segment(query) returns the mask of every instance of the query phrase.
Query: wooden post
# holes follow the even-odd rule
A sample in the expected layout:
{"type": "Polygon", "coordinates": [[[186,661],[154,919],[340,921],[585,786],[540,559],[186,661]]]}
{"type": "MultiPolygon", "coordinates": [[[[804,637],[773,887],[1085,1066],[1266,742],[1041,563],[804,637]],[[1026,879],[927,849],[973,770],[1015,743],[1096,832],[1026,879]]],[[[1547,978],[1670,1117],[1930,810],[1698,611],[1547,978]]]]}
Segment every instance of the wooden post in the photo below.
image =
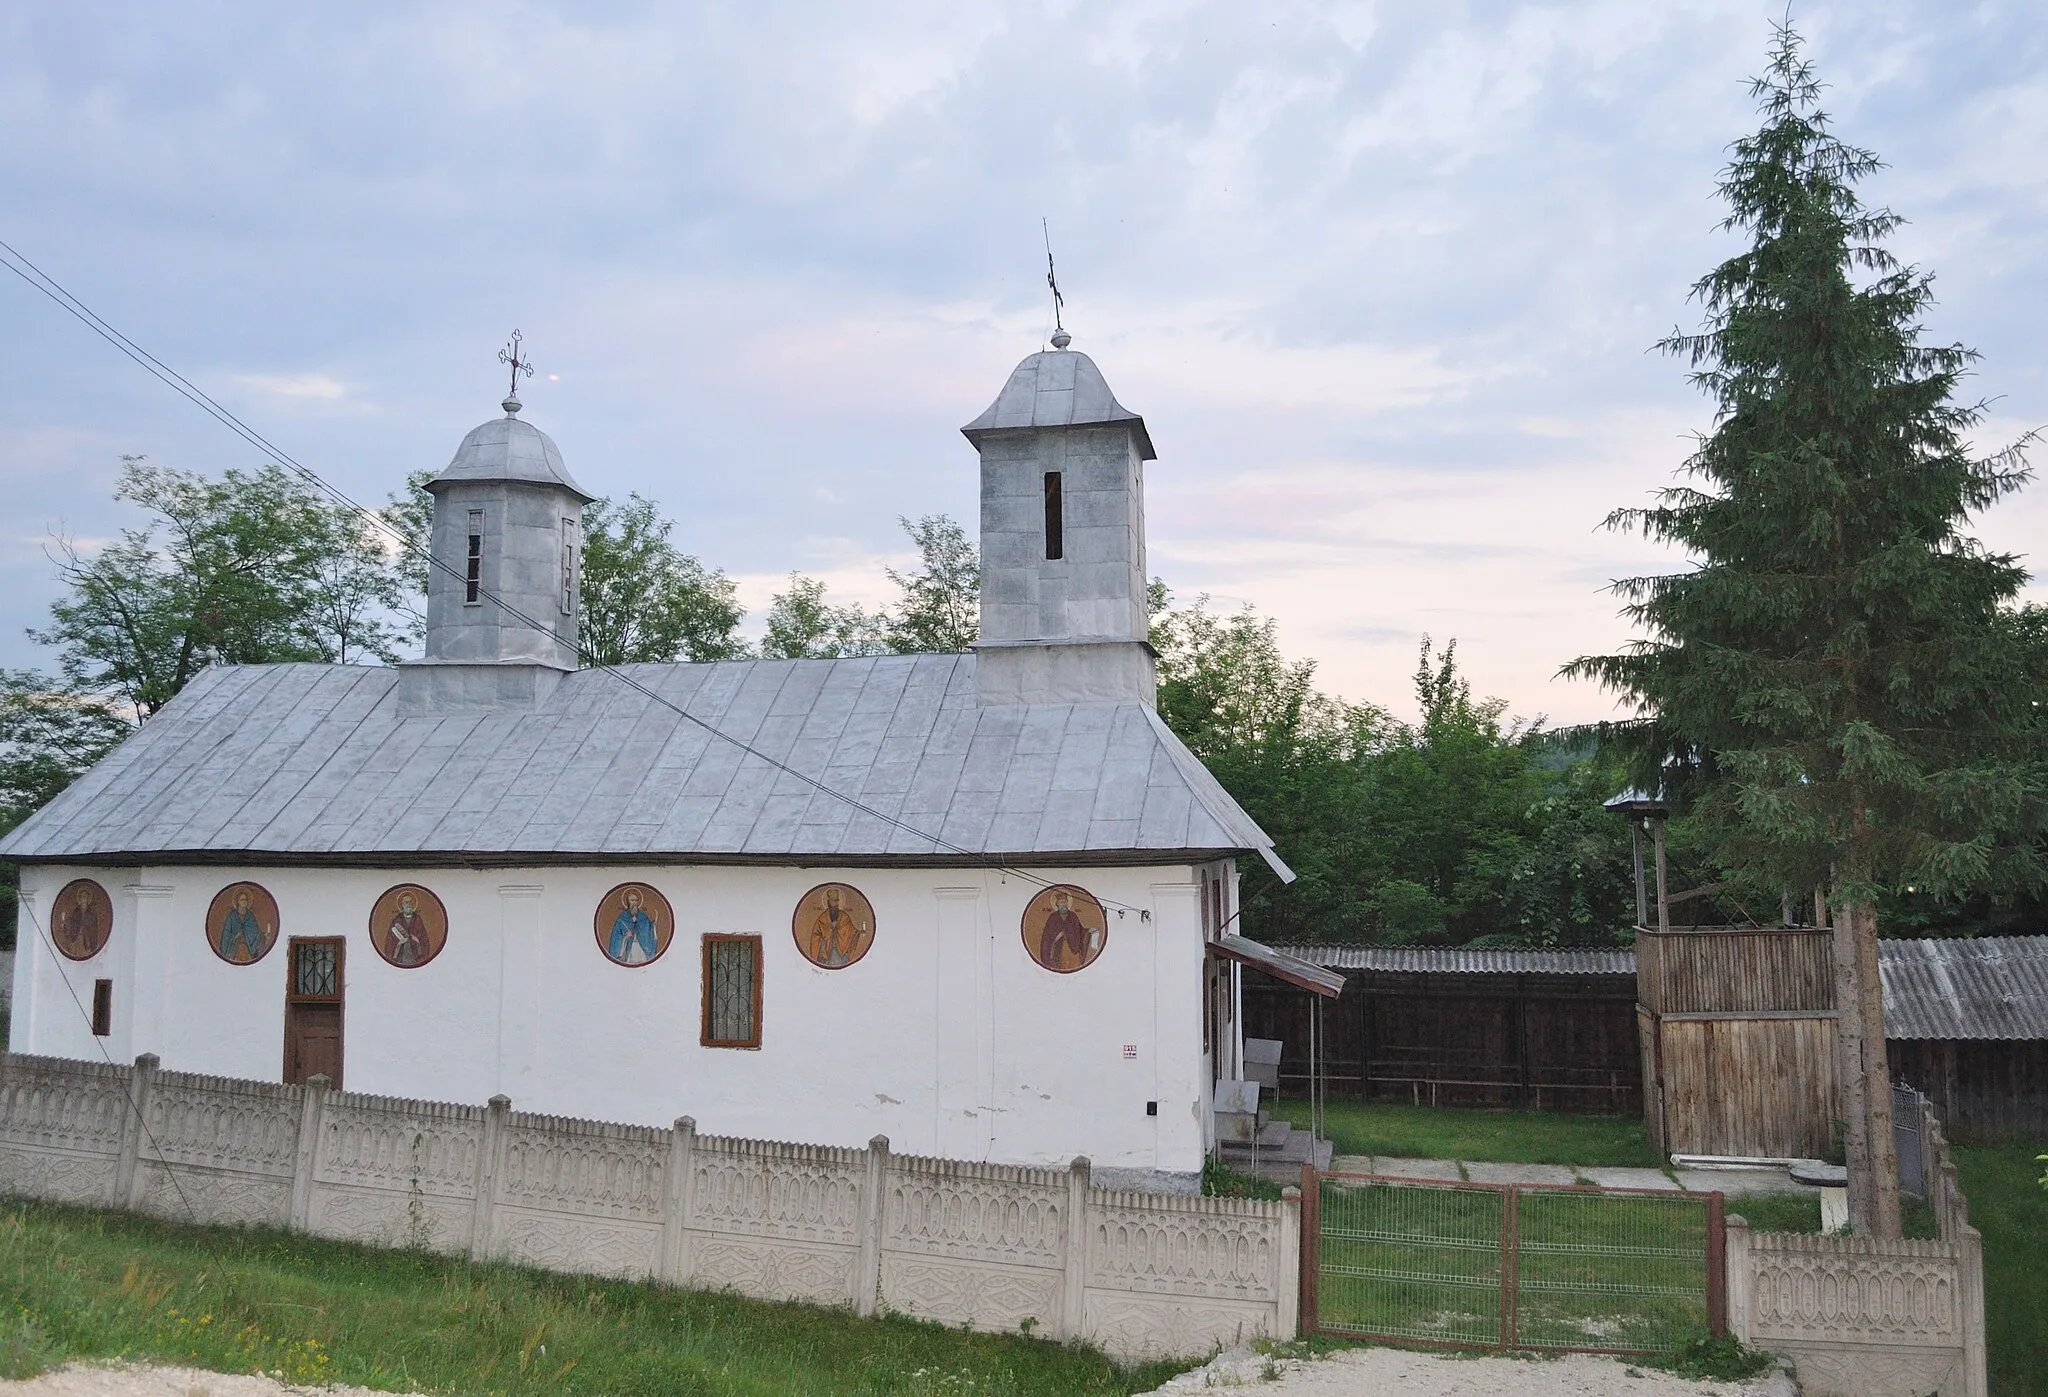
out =
{"type": "Polygon", "coordinates": [[[1671,930],[1669,908],[1665,827],[1663,816],[1654,816],[1652,826],[1655,850],[1655,868],[1658,932],[1668,934],[1671,930]]]}
{"type": "Polygon", "coordinates": [[[880,1285],[880,1262],[889,1155],[889,1142],[886,1136],[878,1134],[870,1139],[862,1192],[863,1224],[860,1240],[854,1309],[857,1316],[870,1317],[876,1312],[880,1285]]]}
{"type": "Polygon", "coordinates": [[[1643,927],[1648,924],[1648,902],[1643,845],[1643,836],[1645,817],[1638,815],[1632,819],[1632,850],[1635,896],[1636,900],[1636,926],[1643,927]]]}
{"type": "Polygon", "coordinates": [[[1706,1239],[1706,1297],[1709,1331],[1712,1336],[1719,1337],[1728,1333],[1728,1307],[1725,1198],[1720,1191],[1709,1193],[1707,1204],[1706,1239]]]}
{"type": "Polygon", "coordinates": [[[1319,1326],[1318,1283],[1320,1243],[1320,1191],[1315,1164],[1311,1161],[1302,1164],[1301,1181],[1299,1310],[1301,1335],[1313,1339],[1319,1326]]]}
{"type": "Polygon", "coordinates": [[[288,1225],[295,1230],[307,1230],[310,1226],[313,1190],[319,1162],[320,1135],[323,1128],[325,1107],[331,1084],[326,1074],[313,1074],[302,1089],[303,1093],[288,1225]]]}
{"type": "Polygon", "coordinates": [[[113,1195],[109,1201],[113,1206],[133,1211],[141,1206],[146,1186],[146,1172],[143,1168],[142,1149],[147,1133],[146,1116],[160,1060],[156,1054],[146,1053],[136,1057],[129,1084],[128,1095],[130,1110],[123,1124],[122,1142],[116,1168],[113,1195]]]}

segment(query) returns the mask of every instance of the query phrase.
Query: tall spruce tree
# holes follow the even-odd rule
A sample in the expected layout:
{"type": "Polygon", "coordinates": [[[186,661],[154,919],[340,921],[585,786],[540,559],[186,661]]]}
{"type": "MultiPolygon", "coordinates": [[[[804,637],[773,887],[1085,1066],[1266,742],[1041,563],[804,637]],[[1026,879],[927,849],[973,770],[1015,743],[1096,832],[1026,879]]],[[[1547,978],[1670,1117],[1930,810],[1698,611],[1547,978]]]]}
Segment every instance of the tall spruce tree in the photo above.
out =
{"type": "Polygon", "coordinates": [[[1965,444],[1983,409],[1953,400],[1973,351],[1921,343],[1931,278],[1894,260],[1882,244],[1900,219],[1862,206],[1855,189],[1881,162],[1833,135],[1799,35],[1778,26],[1766,73],[1752,84],[1763,115],[1759,131],[1737,142],[1717,188],[1750,246],[1695,284],[1704,327],[1663,341],[1717,406],[1716,425],[1685,465],[1694,484],[1664,490],[1656,507],[1616,511],[1608,524],[1682,546],[1695,564],[1685,571],[1618,582],[1627,615],[1649,634],[1618,655],[1581,658],[1565,672],[1597,679],[1636,704],[1633,737],[1663,758],[1670,794],[1688,804],[1732,877],[1769,893],[1825,891],[1835,931],[1839,1063],[1852,1221],[1859,1232],[1897,1237],[1899,1218],[1877,945],[1877,900],[1888,889],[1968,890],[2040,883],[2042,616],[2013,602],[2028,573],[2014,556],[1989,553],[1964,531],[1968,519],[2023,483],[2025,442],[1981,460],[1965,444]]]}

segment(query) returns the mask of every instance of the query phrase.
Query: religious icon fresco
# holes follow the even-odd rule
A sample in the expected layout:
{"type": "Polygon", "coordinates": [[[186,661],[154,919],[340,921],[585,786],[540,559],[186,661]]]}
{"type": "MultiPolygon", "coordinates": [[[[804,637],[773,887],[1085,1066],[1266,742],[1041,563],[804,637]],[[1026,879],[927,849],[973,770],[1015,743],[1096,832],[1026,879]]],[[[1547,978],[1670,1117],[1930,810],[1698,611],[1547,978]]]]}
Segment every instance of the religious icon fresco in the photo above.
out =
{"type": "Polygon", "coordinates": [[[593,923],[598,947],[613,963],[629,967],[643,966],[659,958],[668,948],[675,928],[671,906],[658,890],[643,883],[626,883],[612,889],[598,903],[593,923]]]}
{"type": "Polygon", "coordinates": [[[385,891],[373,906],[369,926],[371,943],[383,959],[397,968],[417,968],[433,961],[446,943],[448,927],[447,914],[439,898],[427,888],[412,884],[400,884],[385,891]]]}
{"type": "Polygon", "coordinates": [[[793,919],[793,931],[798,950],[813,964],[824,969],[847,968],[861,959],[874,941],[875,917],[871,902],[855,887],[842,883],[826,883],[810,890],[799,900],[793,919]]]}
{"type": "Polygon", "coordinates": [[[1042,968],[1059,973],[1069,973],[1086,968],[1099,956],[1107,940],[1107,917],[1099,901],[1085,890],[1071,885],[1056,885],[1040,891],[1027,906],[1022,921],[1022,938],[1028,953],[1042,968]]]}
{"type": "Polygon", "coordinates": [[[232,964],[247,965],[261,960],[276,942],[280,926],[279,912],[274,898],[263,886],[253,882],[238,882],[223,888],[213,899],[206,916],[205,926],[208,943],[220,958],[232,964]]]}
{"type": "Polygon", "coordinates": [[[65,885],[52,904],[51,935],[59,951],[68,958],[77,961],[90,960],[105,947],[111,934],[113,915],[111,899],[103,887],[91,879],[79,879],[65,885]]]}

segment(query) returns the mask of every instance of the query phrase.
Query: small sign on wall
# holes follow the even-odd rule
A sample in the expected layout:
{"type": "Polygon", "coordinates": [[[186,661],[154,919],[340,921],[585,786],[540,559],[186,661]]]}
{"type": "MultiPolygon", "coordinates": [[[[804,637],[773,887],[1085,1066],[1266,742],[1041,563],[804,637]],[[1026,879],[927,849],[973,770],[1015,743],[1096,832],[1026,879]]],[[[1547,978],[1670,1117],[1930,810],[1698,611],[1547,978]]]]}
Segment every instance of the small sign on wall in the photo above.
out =
{"type": "Polygon", "coordinates": [[[1136,1044],[1127,1043],[1123,1045],[1122,1053],[1123,1058],[1127,1060],[1135,1060],[1138,1056],[1138,1048],[1136,1044]]]}

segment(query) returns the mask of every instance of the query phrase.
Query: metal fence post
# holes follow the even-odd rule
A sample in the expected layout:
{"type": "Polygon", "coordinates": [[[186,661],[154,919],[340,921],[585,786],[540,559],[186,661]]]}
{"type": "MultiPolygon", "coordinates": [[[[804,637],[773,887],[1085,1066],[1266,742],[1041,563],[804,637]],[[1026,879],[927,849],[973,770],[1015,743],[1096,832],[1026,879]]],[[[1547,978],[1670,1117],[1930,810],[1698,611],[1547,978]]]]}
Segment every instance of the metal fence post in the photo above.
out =
{"type": "Polygon", "coordinates": [[[1499,1336],[1500,1347],[1513,1348],[1517,1338],[1518,1278],[1519,1262],[1518,1211],[1518,1190],[1516,1184],[1503,1185],[1501,1225],[1500,1298],[1501,1314],[1499,1336]]]}
{"type": "Polygon", "coordinates": [[[1706,1302],[1710,1335],[1718,1337],[1728,1333],[1727,1275],[1725,1199],[1720,1191],[1709,1193],[1707,1205],[1706,1262],[1706,1302]]]}
{"type": "Polygon", "coordinates": [[[1318,1278],[1321,1235],[1320,1212],[1320,1188],[1315,1164],[1310,1160],[1302,1165],[1301,1177],[1299,1314],[1301,1335],[1312,1338],[1318,1330],[1318,1278]]]}

